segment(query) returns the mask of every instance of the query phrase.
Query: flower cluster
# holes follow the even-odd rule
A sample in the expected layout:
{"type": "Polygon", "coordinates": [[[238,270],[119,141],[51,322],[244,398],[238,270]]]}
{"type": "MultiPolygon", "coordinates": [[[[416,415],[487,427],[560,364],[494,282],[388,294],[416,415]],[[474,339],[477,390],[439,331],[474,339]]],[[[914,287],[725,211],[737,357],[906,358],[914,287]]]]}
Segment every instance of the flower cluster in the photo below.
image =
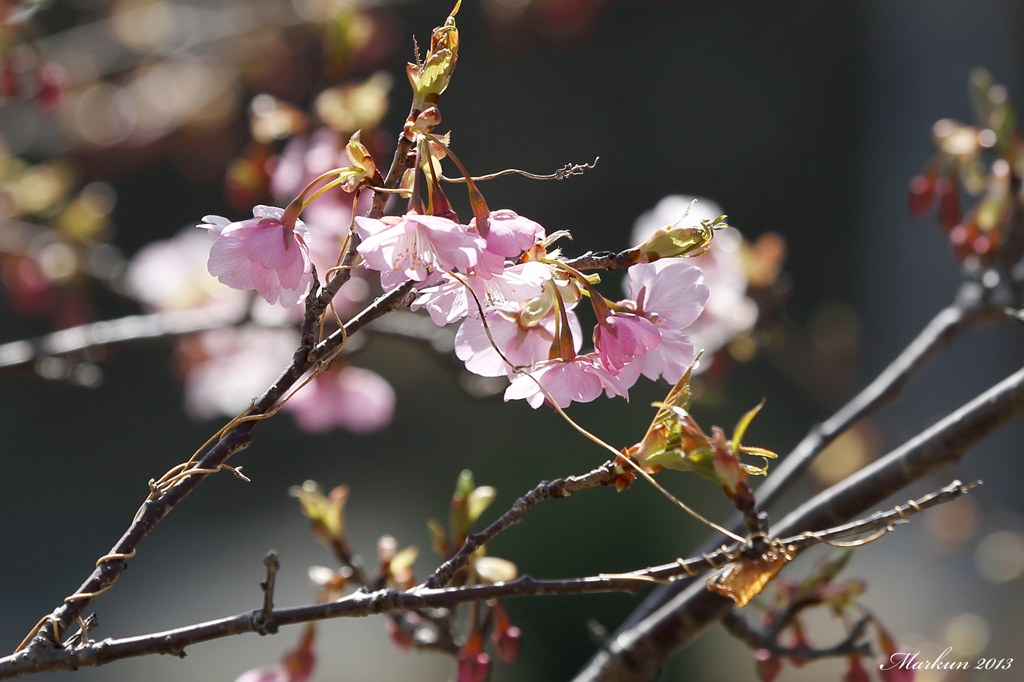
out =
{"type": "Polygon", "coordinates": [[[603,393],[628,397],[628,390],[642,374],[652,379],[662,376],[674,383],[694,359],[693,347],[683,330],[698,318],[709,295],[699,267],[676,259],[637,264],[629,269],[629,299],[616,302],[605,299],[586,276],[563,265],[548,249],[552,241],[540,224],[507,210],[488,211],[486,235],[475,218],[466,226],[450,218],[409,213],[402,217],[378,219],[355,218],[362,240],[358,250],[368,267],[380,271],[382,287],[390,289],[410,278],[420,284],[413,308],[425,308],[437,325],[463,321],[456,335],[456,353],[470,372],[489,377],[507,376],[512,382],[505,394],[506,400],[523,399],[536,408],[549,399],[560,407],[594,400],[603,393]],[[573,309],[586,294],[599,318],[593,334],[594,350],[581,355],[582,329],[573,309]]]}
{"type": "MultiPolygon", "coordinates": [[[[435,271],[421,278],[425,285],[413,306],[426,308],[438,326],[463,321],[456,336],[456,352],[469,371],[485,377],[507,376],[512,382],[505,394],[505,400],[523,399],[536,409],[548,399],[564,409],[571,401],[588,402],[602,394],[627,396],[640,375],[677,382],[693,359],[693,347],[683,331],[701,312],[709,294],[698,267],[676,259],[634,265],[629,270],[629,299],[615,302],[605,299],[583,274],[565,266],[546,250],[552,242],[539,224],[506,210],[489,213],[487,239],[479,239],[474,221],[461,229],[467,252],[475,251],[461,273],[435,271]],[[583,331],[573,308],[588,295],[599,320],[593,334],[594,350],[582,354],[583,331]]],[[[365,242],[363,247],[368,253],[376,244],[365,242]]],[[[382,282],[392,275],[382,270],[382,282]]],[[[366,257],[371,265],[380,261],[366,257]]]]}

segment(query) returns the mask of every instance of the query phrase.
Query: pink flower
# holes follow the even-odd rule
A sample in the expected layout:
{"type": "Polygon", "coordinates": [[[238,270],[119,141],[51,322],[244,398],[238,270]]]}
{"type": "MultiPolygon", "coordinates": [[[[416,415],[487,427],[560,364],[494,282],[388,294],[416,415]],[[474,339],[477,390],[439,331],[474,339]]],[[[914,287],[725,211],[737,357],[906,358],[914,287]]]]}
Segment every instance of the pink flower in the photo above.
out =
{"type": "Polygon", "coordinates": [[[504,396],[505,401],[524,399],[535,409],[541,406],[547,398],[538,386],[537,381],[548,392],[559,407],[564,408],[573,402],[591,402],[605,392],[610,396],[619,395],[628,398],[628,394],[618,378],[612,375],[600,362],[595,353],[585,355],[578,355],[570,361],[558,358],[538,363],[528,376],[519,374],[506,390],[504,396]]]}
{"type": "MultiPolygon", "coordinates": [[[[478,301],[485,311],[490,307],[499,307],[509,303],[519,303],[541,295],[543,283],[551,277],[550,267],[535,260],[506,268],[499,274],[487,279],[472,275],[462,277],[473,290],[478,301]]],[[[421,291],[421,295],[412,304],[411,309],[426,308],[435,324],[443,326],[466,316],[479,316],[478,304],[468,293],[464,284],[454,277],[446,276],[440,284],[421,291]]]]}
{"type": "Polygon", "coordinates": [[[619,376],[626,387],[632,387],[641,374],[654,381],[661,375],[670,383],[675,384],[694,360],[694,346],[687,335],[680,330],[660,330],[661,339],[656,349],[649,350],[626,365],[619,376]]]}
{"type": "MultiPolygon", "coordinates": [[[[543,240],[546,235],[544,228],[540,224],[521,216],[509,209],[501,209],[490,213],[488,224],[488,234],[486,238],[486,250],[491,253],[503,257],[517,257],[536,243],[543,240]]],[[[470,230],[475,232],[476,222],[475,218],[469,223],[470,230]]]]}
{"type": "Polygon", "coordinates": [[[208,264],[208,271],[223,283],[235,289],[256,289],[269,304],[279,303],[286,308],[294,306],[308,291],[312,282],[312,264],[309,257],[310,234],[301,220],[296,219],[294,228],[282,224],[284,210],[275,207],[257,206],[253,209],[254,219],[231,223],[219,216],[206,216],[200,227],[208,229],[214,241],[208,264]]]}
{"type": "Polygon", "coordinates": [[[408,214],[400,218],[387,218],[380,220],[356,217],[356,227],[363,241],[358,248],[368,267],[381,272],[381,284],[388,291],[409,278],[428,286],[437,282],[443,273],[458,268],[464,271],[476,265],[485,244],[484,239],[451,220],[435,216],[408,214]]]}
{"type": "Polygon", "coordinates": [[[661,334],[652,322],[644,317],[628,313],[613,312],[600,320],[594,331],[594,342],[596,350],[605,368],[616,375],[621,373],[626,364],[650,350],[657,348],[661,339],[661,334]]]}
{"type": "Polygon", "coordinates": [[[308,432],[320,433],[339,427],[358,434],[365,434],[380,430],[390,424],[394,412],[395,392],[387,381],[372,371],[350,366],[337,371],[323,372],[295,394],[285,405],[285,410],[291,412],[299,428],[308,432]]]}
{"type": "Polygon", "coordinates": [[[221,415],[234,416],[250,405],[278,376],[282,368],[288,364],[300,339],[296,330],[287,328],[261,328],[251,324],[237,327],[225,327],[200,333],[182,340],[178,353],[185,379],[185,407],[191,415],[198,418],[209,418],[221,415]]]}
{"type": "MultiPolygon", "coordinates": [[[[701,268],[709,293],[703,312],[689,325],[688,334],[695,347],[701,348],[708,354],[713,353],[737,336],[748,332],[757,320],[757,305],[746,296],[747,278],[743,265],[740,250],[742,239],[737,229],[731,228],[717,232],[707,254],[683,261],[701,268]]],[[[632,243],[639,244],[660,227],[677,222],[687,209],[693,197],[677,195],[664,197],[652,210],[640,216],[634,224],[632,243]]],[[[714,201],[699,199],[679,225],[696,227],[702,219],[712,220],[723,213],[714,201]]],[[[678,262],[664,259],[651,265],[678,262]]]]}
{"type": "Polygon", "coordinates": [[[660,329],[667,328],[683,329],[693,324],[701,314],[709,297],[709,287],[705,284],[702,269],[683,259],[663,259],[652,263],[635,265],[629,268],[629,287],[630,297],[637,302],[641,313],[649,317],[656,317],[655,322],[660,329]]]}
{"type": "MultiPolygon", "coordinates": [[[[538,323],[532,324],[524,321],[518,306],[510,308],[488,310],[485,317],[494,343],[511,363],[518,366],[532,366],[549,358],[554,336],[556,313],[552,312],[538,323]]],[[[500,356],[488,336],[483,324],[478,316],[471,316],[464,321],[456,334],[455,349],[457,357],[465,362],[467,370],[481,376],[494,377],[505,375],[511,379],[515,377],[515,372],[500,356]]],[[[582,333],[577,316],[571,311],[567,311],[567,317],[576,350],[580,349],[582,333]]]]}
{"type": "Polygon", "coordinates": [[[709,288],[704,282],[701,269],[681,259],[663,259],[652,263],[632,266],[629,270],[629,293],[635,300],[634,306],[639,314],[650,320],[661,335],[661,340],[656,349],[650,349],[623,368],[622,378],[625,384],[631,387],[641,373],[653,381],[662,376],[671,383],[677,382],[693,361],[694,347],[687,334],[682,332],[700,316],[709,295],[709,288]]]}

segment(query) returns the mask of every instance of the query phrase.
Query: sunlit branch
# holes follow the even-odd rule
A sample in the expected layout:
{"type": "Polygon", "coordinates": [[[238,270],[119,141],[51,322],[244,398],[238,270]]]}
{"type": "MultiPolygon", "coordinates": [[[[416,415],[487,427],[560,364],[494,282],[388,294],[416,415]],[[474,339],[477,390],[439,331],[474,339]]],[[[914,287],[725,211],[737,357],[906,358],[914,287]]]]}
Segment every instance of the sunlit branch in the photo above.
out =
{"type": "MultiPolygon", "coordinates": [[[[335,601],[267,611],[265,598],[263,607],[229,617],[148,635],[83,643],[76,647],[59,647],[44,640],[29,649],[0,659],[0,680],[39,672],[102,665],[120,659],[153,654],[183,655],[186,647],[203,642],[251,632],[267,631],[266,622],[279,626],[344,617],[359,617],[396,611],[454,607],[464,603],[524,596],[587,594],[609,592],[635,592],[649,582],[670,580],[682,575],[703,573],[725,562],[731,553],[723,548],[707,555],[643,569],[625,574],[607,574],[571,579],[540,580],[524,575],[507,582],[440,588],[419,587],[406,592],[389,589],[355,593],[335,601]]],[[[946,488],[904,506],[857,523],[821,532],[815,537],[802,534],[781,540],[796,551],[818,543],[822,537],[837,538],[894,523],[893,516],[901,520],[936,505],[953,500],[969,489],[955,482],[946,488]]],[[[601,477],[600,468],[585,476],[601,477]]]]}
{"type": "MultiPolygon", "coordinates": [[[[918,435],[899,448],[809,500],[772,528],[777,535],[825,528],[852,518],[911,484],[957,461],[972,447],[1024,412],[1024,370],[1020,370],[918,435]]],[[[646,617],[614,638],[615,645],[599,653],[576,678],[576,682],[608,681],[629,682],[652,679],[662,662],[729,611],[733,603],[728,599],[710,592],[697,583],[691,585],[646,617]]]]}
{"type": "Polygon", "coordinates": [[[67,355],[97,348],[117,346],[145,341],[165,339],[241,323],[247,316],[246,311],[225,311],[221,309],[206,308],[184,311],[164,312],[145,315],[135,315],[108,321],[96,322],[55,332],[38,338],[11,342],[0,346],[0,370],[9,370],[27,367],[46,357],[67,355]]]}
{"type": "MultiPolygon", "coordinates": [[[[826,447],[858,421],[898,398],[905,386],[935,357],[969,330],[983,324],[999,320],[1000,309],[989,302],[981,285],[975,282],[966,282],[961,288],[954,303],[938,313],[888,367],[873,381],[847,404],[827,420],[813,427],[800,443],[775,466],[767,478],[756,490],[757,510],[768,510],[792,485],[826,447]]],[[[653,591],[619,628],[619,632],[628,629],[669,601],[688,586],[681,582],[653,591]]],[[[735,530],[743,529],[743,518],[738,515],[725,527],[735,530]]],[[[716,538],[712,538],[701,547],[706,550],[714,546],[716,538]]]]}
{"type": "Polygon", "coordinates": [[[601,485],[610,485],[614,483],[615,475],[615,461],[611,460],[584,475],[557,479],[551,482],[543,481],[525,495],[517,499],[511,508],[485,529],[479,533],[470,534],[456,554],[438,568],[422,585],[427,589],[445,586],[459,570],[468,564],[474,552],[481,546],[506,529],[522,521],[527,511],[540,501],[547,499],[567,497],[577,491],[601,485]]]}

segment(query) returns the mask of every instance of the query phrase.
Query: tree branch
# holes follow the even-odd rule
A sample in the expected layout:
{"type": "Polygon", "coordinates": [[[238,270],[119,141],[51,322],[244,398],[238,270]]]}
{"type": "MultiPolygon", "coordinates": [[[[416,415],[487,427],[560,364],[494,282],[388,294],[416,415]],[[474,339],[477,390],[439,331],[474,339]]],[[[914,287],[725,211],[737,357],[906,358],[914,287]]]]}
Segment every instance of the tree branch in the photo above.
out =
{"type": "Polygon", "coordinates": [[[16,341],[0,345],[0,370],[11,370],[26,367],[46,357],[85,351],[92,348],[115,346],[146,340],[155,340],[174,337],[240,323],[246,318],[246,311],[226,312],[222,309],[204,308],[200,309],[128,316],[114,320],[96,322],[67,329],[33,339],[16,341]]]}
{"type": "MultiPolygon", "coordinates": [[[[1024,370],[1020,370],[923,432],[899,448],[813,498],[785,517],[773,530],[777,535],[824,528],[850,519],[914,482],[959,460],[966,451],[1024,411],[1024,370]]],[[[704,589],[703,585],[691,583],[686,589],[631,628],[615,637],[608,650],[600,652],[576,678],[576,682],[613,681],[618,682],[648,680],[654,676],[662,662],[698,635],[705,627],[724,616],[732,606],[731,600],[704,589]]]]}
{"type": "Polygon", "coordinates": [[[626,268],[636,264],[639,253],[635,247],[624,251],[616,253],[608,251],[594,252],[588,252],[580,256],[563,261],[568,265],[578,270],[588,270],[601,269],[610,270],[626,268]]]}
{"type": "Polygon", "coordinates": [[[446,586],[454,576],[456,572],[468,564],[473,554],[478,548],[510,526],[520,523],[529,509],[542,500],[553,498],[565,498],[577,491],[602,485],[613,484],[615,477],[614,468],[615,464],[614,460],[610,460],[599,467],[584,475],[558,479],[552,482],[543,481],[527,494],[517,499],[511,508],[483,531],[469,535],[458,552],[438,568],[431,577],[426,580],[421,587],[427,589],[446,586]]]}
{"type": "MultiPolygon", "coordinates": [[[[266,588],[263,608],[225,618],[166,631],[128,638],[83,642],[78,646],[59,647],[46,640],[37,640],[32,647],[0,659],[0,680],[41,672],[99,665],[126,658],[152,654],[183,655],[185,647],[198,643],[251,632],[263,634],[274,631],[266,624],[277,626],[344,617],[357,617],[403,610],[451,609],[463,603],[520,596],[583,594],[607,592],[635,592],[647,583],[706,572],[726,562],[732,554],[724,548],[710,554],[621,574],[603,574],[576,579],[537,580],[527,575],[508,582],[441,588],[417,587],[405,592],[383,589],[370,592],[360,591],[333,602],[270,610],[270,590],[266,588]]],[[[827,530],[812,536],[805,533],[781,541],[795,553],[826,539],[835,539],[891,526],[913,514],[957,498],[969,489],[958,482],[906,505],[855,523],[827,530]]],[[[603,466],[576,480],[599,480],[603,466]]],[[[268,587],[275,571],[268,560],[268,587]]]]}
{"type": "Polygon", "coordinates": [[[800,647],[782,647],[772,638],[755,630],[740,616],[734,612],[729,612],[721,621],[729,633],[753,649],[764,649],[779,657],[794,657],[809,661],[826,658],[852,656],[870,656],[872,652],[870,642],[857,643],[872,620],[871,616],[865,616],[858,621],[847,636],[835,645],[826,648],[800,647]]]}
{"type": "MultiPolygon", "coordinates": [[[[767,478],[755,491],[758,510],[769,510],[803,473],[823,450],[858,421],[898,398],[905,386],[941,351],[948,347],[967,331],[984,323],[996,321],[1002,316],[1002,308],[988,301],[988,291],[977,282],[969,281],[963,284],[957,294],[954,303],[940,311],[886,369],[856,396],[830,418],[812,428],[799,444],[775,466],[767,478]]],[[[688,586],[688,581],[680,581],[654,590],[630,615],[617,630],[617,634],[629,629],[670,601],[688,586]]],[[[746,532],[742,516],[737,515],[725,526],[735,532],[746,532]]],[[[711,538],[700,549],[706,551],[713,548],[716,538],[711,538]]]]}

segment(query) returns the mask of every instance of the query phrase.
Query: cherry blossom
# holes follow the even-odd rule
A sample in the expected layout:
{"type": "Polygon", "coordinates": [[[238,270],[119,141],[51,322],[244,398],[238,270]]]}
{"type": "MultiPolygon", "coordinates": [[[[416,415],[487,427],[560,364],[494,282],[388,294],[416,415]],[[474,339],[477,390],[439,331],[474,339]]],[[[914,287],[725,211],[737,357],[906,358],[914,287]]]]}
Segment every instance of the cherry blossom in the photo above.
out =
{"type": "Polygon", "coordinates": [[[500,274],[486,279],[472,274],[464,276],[459,279],[446,274],[439,285],[422,290],[421,294],[412,304],[411,309],[425,308],[436,325],[443,326],[467,316],[479,316],[478,306],[466,290],[466,283],[471,287],[477,299],[484,308],[526,301],[541,295],[544,282],[551,278],[550,266],[534,261],[503,268],[500,274]]]}
{"type": "MultiPolygon", "coordinates": [[[[700,267],[710,293],[702,313],[689,327],[687,332],[695,347],[713,353],[736,337],[750,331],[757,319],[757,305],[746,296],[747,278],[740,253],[741,237],[735,227],[717,231],[706,255],[688,259],[684,262],[700,267]]],[[[632,243],[639,244],[663,225],[676,223],[689,207],[689,212],[680,224],[686,226],[698,226],[701,220],[712,220],[723,213],[714,201],[700,199],[690,208],[690,203],[695,197],[676,195],[664,197],[652,210],[641,215],[634,224],[632,243]]]]}
{"type": "Polygon", "coordinates": [[[570,360],[558,358],[538,363],[528,375],[518,375],[506,390],[504,396],[505,401],[524,399],[535,409],[541,406],[548,398],[539,386],[544,388],[558,406],[563,409],[573,402],[592,402],[603,392],[610,396],[619,395],[628,398],[628,392],[619,379],[605,368],[595,353],[578,355],[570,360]]]}
{"type": "Polygon", "coordinates": [[[291,412],[299,428],[308,432],[320,433],[339,427],[358,434],[367,434],[381,429],[389,425],[393,416],[395,401],[395,392],[386,380],[370,370],[348,366],[340,370],[322,373],[295,394],[285,405],[284,410],[291,412]]]}
{"type": "Polygon", "coordinates": [[[381,284],[387,291],[409,279],[414,280],[428,286],[439,281],[443,273],[458,268],[465,271],[477,264],[485,244],[484,239],[455,222],[443,217],[414,214],[407,214],[400,218],[373,219],[356,217],[356,226],[362,240],[358,248],[368,267],[381,272],[381,284]]]}
{"type": "Polygon", "coordinates": [[[285,211],[279,208],[257,205],[253,210],[254,218],[233,223],[219,216],[206,216],[200,227],[207,228],[214,242],[208,263],[208,271],[223,283],[235,289],[255,289],[270,304],[280,303],[285,309],[294,306],[308,291],[312,282],[312,263],[309,256],[310,234],[302,220],[294,219],[294,228],[284,224],[285,211]]]}
{"type": "Polygon", "coordinates": [[[594,331],[594,344],[603,366],[615,375],[620,374],[625,366],[636,358],[642,356],[647,352],[657,348],[661,339],[661,334],[650,320],[636,314],[613,312],[600,320],[594,331]]]}
{"type": "MultiPolygon", "coordinates": [[[[543,240],[546,235],[544,228],[539,224],[527,218],[520,216],[515,212],[509,209],[501,209],[490,212],[488,220],[488,233],[486,239],[486,251],[504,257],[517,257],[536,243],[543,240]]],[[[476,220],[474,217],[469,226],[471,231],[476,231],[476,220]]]]}
{"type": "Polygon", "coordinates": [[[631,387],[641,373],[653,381],[661,376],[671,383],[677,382],[694,359],[694,345],[685,331],[700,316],[709,297],[709,288],[704,282],[702,270],[687,259],[663,259],[652,263],[632,266],[629,270],[628,290],[633,299],[637,313],[650,320],[662,337],[658,346],[637,357],[623,369],[622,377],[625,384],[631,387]]]}
{"type": "MultiPolygon", "coordinates": [[[[538,322],[532,322],[530,317],[524,314],[520,306],[490,309],[485,315],[490,335],[490,339],[479,316],[467,318],[460,327],[455,337],[455,349],[457,357],[465,362],[467,370],[481,376],[495,377],[504,375],[512,379],[515,375],[515,370],[504,361],[495,348],[495,344],[510,362],[517,366],[532,366],[549,358],[554,337],[555,315],[554,310],[538,322]]],[[[582,333],[577,316],[571,311],[567,311],[568,326],[571,331],[575,350],[580,350],[582,333]]]]}

